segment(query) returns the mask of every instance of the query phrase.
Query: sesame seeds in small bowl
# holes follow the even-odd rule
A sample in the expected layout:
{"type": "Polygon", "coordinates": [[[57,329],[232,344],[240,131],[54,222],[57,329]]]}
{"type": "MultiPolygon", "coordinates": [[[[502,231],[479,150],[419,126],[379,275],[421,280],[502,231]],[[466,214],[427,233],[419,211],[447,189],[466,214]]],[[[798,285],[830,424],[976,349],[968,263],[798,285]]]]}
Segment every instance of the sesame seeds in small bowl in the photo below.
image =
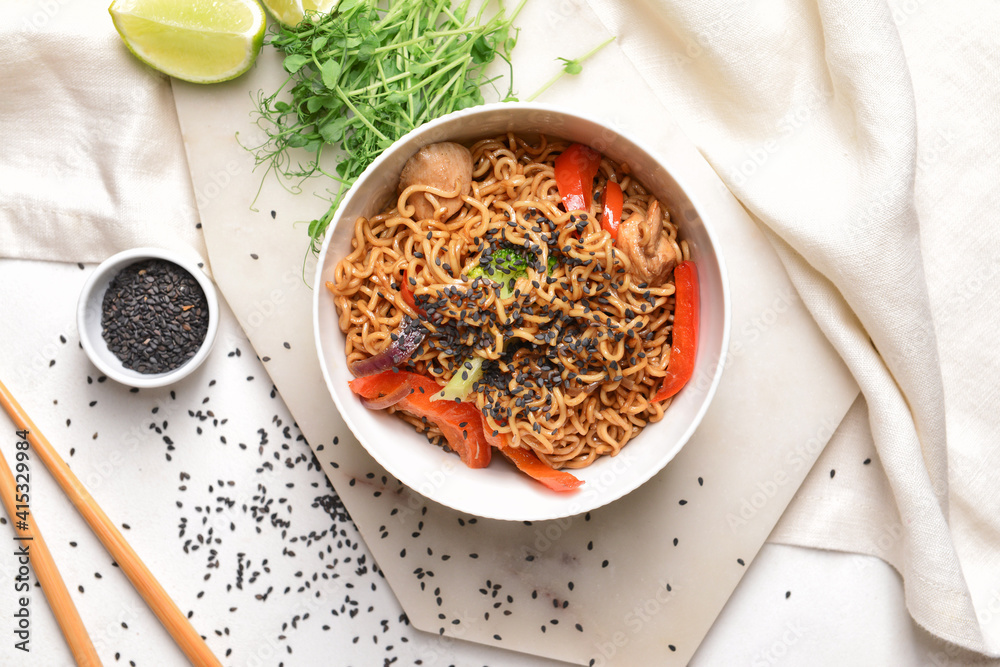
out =
{"type": "Polygon", "coordinates": [[[81,345],[94,365],[109,377],[125,385],[142,388],[164,386],[180,380],[195,370],[209,354],[217,332],[219,312],[218,300],[213,283],[196,264],[178,253],[156,248],[137,248],[116,254],[99,265],[84,284],[79,301],[77,316],[81,345]]]}

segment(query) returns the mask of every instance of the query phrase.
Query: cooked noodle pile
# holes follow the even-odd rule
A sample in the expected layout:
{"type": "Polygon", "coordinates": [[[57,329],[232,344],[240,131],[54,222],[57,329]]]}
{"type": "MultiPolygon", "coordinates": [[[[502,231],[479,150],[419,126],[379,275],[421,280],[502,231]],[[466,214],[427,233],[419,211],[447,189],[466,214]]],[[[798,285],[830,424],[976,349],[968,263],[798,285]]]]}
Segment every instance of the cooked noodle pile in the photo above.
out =
{"type": "MultiPolygon", "coordinates": [[[[413,185],[380,214],[355,222],[353,252],[338,264],[330,289],[334,295],[349,363],[375,355],[389,346],[395,333],[405,326],[423,327],[428,334],[404,368],[447,382],[474,354],[484,358],[483,374],[468,399],[482,411],[485,430],[509,435],[511,445],[530,448],[553,468],[581,468],[605,454],[615,454],[648,423],[660,420],[669,402],[650,403],[669,362],[674,284],[646,285],[630,273],[630,259],[600,227],[596,197],[590,214],[572,215],[562,210],[554,176],[554,159],[569,143],[540,137],[532,144],[515,135],[503,135],[473,144],[473,188],[459,212],[448,220],[414,220],[408,200],[414,192],[428,192],[440,198],[457,194],[413,185]],[[502,248],[518,248],[528,259],[528,276],[517,279],[512,295],[502,299],[498,284],[484,277],[468,278],[471,269],[488,264],[491,254],[502,248]],[[405,281],[415,297],[416,309],[407,303],[400,291],[405,281]]],[[[626,167],[604,157],[593,189],[598,193],[612,177],[623,187],[625,218],[637,211],[644,214],[652,198],[626,167]]],[[[678,263],[688,251],[668,215],[664,215],[663,234],[669,239],[678,263]]],[[[396,412],[440,444],[441,433],[432,423],[396,412]]]]}

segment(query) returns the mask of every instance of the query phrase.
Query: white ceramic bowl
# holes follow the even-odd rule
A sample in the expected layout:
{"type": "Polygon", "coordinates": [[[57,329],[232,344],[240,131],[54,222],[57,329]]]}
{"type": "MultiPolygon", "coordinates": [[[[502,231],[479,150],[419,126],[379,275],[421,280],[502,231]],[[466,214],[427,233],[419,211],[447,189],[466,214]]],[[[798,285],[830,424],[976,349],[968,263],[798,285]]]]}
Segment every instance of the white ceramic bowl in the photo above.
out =
{"type": "Polygon", "coordinates": [[[109,378],[126,385],[142,388],[160,387],[176,382],[193,372],[207,357],[213,346],[218,328],[219,312],[218,300],[214,284],[196,264],[178,253],[158,248],[137,248],[118,253],[101,263],[88,278],[81,292],[78,304],[77,321],[82,346],[92,363],[109,378]],[[179,367],[171,371],[155,374],[144,374],[125,367],[122,362],[108,347],[102,335],[102,302],[109,284],[119,271],[135,263],[150,259],[160,259],[174,263],[190,273],[198,282],[206,296],[209,314],[208,327],[205,338],[195,355],[179,367]]]}
{"type": "Polygon", "coordinates": [[[655,155],[636,141],[575,111],[531,103],[502,103],[466,109],[425,124],[396,142],[368,167],[344,199],[331,224],[320,255],[314,286],[314,328],[322,371],[331,394],[347,425],[370,454],[396,478],[430,499],[460,511],[484,517],[505,520],[546,520],[579,514],[618,499],[643,484],[665,466],[686,443],[707,410],[721,376],[729,329],[729,298],[725,267],[709,225],[682,185],[684,175],[671,170],[669,156],[655,155]],[[324,283],[332,278],[336,264],[350,252],[354,222],[358,216],[370,216],[381,210],[395,193],[399,175],[406,160],[425,144],[448,140],[464,143],[506,132],[545,134],[587,144],[618,162],[627,162],[638,179],[665,204],[690,247],[699,272],[701,318],[694,378],[674,399],[663,420],[644,429],[614,457],[603,457],[585,469],[570,471],[585,482],[575,493],[556,493],[524,475],[499,456],[485,469],[467,469],[455,454],[443,452],[397,417],[364,408],[348,386],[351,376],[345,362],[345,338],[338,326],[335,305],[324,283]]]}

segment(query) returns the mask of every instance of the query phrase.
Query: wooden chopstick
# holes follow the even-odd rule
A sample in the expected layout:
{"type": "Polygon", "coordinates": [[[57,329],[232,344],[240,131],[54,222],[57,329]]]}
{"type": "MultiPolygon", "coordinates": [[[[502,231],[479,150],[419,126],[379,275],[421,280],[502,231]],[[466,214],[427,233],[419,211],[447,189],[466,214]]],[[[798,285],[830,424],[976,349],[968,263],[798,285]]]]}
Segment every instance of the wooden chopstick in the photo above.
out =
{"type": "Polygon", "coordinates": [[[78,667],[100,667],[102,663],[45,542],[32,512],[26,506],[31,504],[17,502],[15,478],[2,453],[0,453],[0,497],[17,534],[15,554],[27,556],[21,563],[28,562],[32,567],[67,642],[78,667]],[[16,508],[20,504],[22,509],[16,508]]]}
{"type": "Polygon", "coordinates": [[[18,427],[28,431],[28,439],[38,457],[42,461],[138,592],[192,664],[197,667],[222,666],[197,632],[79,480],[57,453],[17,402],[4,384],[0,381],[0,402],[18,427]]]}

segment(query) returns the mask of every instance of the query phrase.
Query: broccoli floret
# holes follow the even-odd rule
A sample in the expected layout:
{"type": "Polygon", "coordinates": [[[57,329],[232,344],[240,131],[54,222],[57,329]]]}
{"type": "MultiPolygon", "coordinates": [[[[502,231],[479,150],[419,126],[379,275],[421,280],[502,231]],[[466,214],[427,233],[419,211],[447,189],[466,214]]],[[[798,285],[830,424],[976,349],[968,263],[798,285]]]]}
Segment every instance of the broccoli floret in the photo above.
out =
{"type": "MultiPolygon", "coordinates": [[[[502,246],[493,250],[487,264],[474,267],[467,274],[470,279],[485,277],[501,284],[500,293],[500,298],[509,298],[513,293],[514,285],[519,278],[527,275],[529,262],[523,250],[511,247],[502,246]]],[[[551,273],[558,263],[555,257],[549,255],[547,267],[547,272],[551,273]]]]}
{"type": "Polygon", "coordinates": [[[480,277],[484,275],[492,279],[496,278],[498,282],[502,277],[496,277],[497,272],[518,277],[526,275],[528,262],[522,251],[511,247],[498,247],[490,254],[488,263],[473,268],[469,273],[470,278],[480,277]]]}
{"type": "Polygon", "coordinates": [[[506,247],[499,247],[491,254],[491,264],[495,270],[513,274],[519,273],[526,274],[528,263],[522,251],[514,248],[506,247]]]}
{"type": "Polygon", "coordinates": [[[513,294],[513,286],[518,278],[527,275],[527,269],[528,263],[522,252],[510,247],[499,247],[493,251],[487,264],[477,266],[469,271],[468,276],[471,280],[482,276],[501,284],[500,297],[507,298],[513,294]]]}

